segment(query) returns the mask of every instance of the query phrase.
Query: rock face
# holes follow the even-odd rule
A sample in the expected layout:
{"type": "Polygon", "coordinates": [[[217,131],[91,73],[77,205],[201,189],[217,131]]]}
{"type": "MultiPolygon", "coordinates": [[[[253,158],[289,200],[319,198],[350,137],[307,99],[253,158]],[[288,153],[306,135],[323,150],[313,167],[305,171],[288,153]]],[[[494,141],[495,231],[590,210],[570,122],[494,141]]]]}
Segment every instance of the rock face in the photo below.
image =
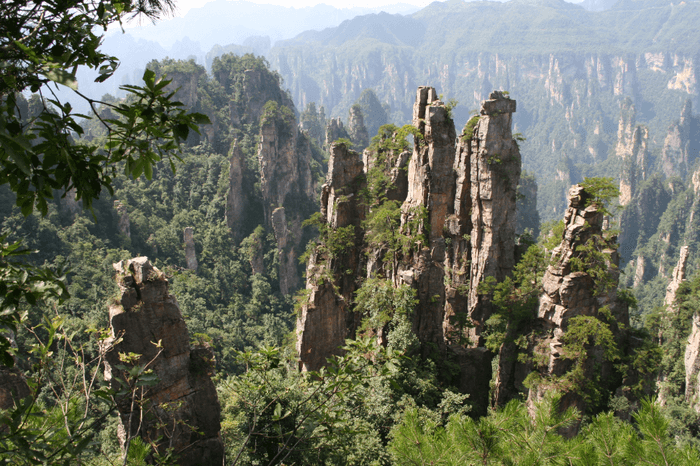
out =
{"type": "Polygon", "coordinates": [[[198,265],[196,255],[194,237],[194,227],[186,227],[183,234],[184,238],[185,248],[186,269],[197,271],[198,265]]]}
{"type": "Polygon", "coordinates": [[[684,179],[689,175],[700,152],[700,118],[693,116],[691,100],[689,98],[685,103],[681,112],[680,119],[671,125],[665,138],[661,156],[662,168],[667,177],[678,176],[684,179]]]}
{"type": "Polygon", "coordinates": [[[362,276],[361,261],[363,257],[359,245],[360,226],[364,216],[364,207],[359,200],[359,193],[363,186],[363,164],[356,152],[350,150],[343,144],[332,144],[326,181],[322,188],[321,207],[322,220],[333,229],[352,227],[356,234],[355,247],[351,247],[339,258],[326,258],[320,249],[314,250],[307,266],[307,302],[302,305],[297,321],[297,338],[296,347],[302,370],[317,370],[325,364],[326,358],[340,353],[340,348],[347,338],[353,338],[361,317],[352,312],[351,306],[356,288],[354,276],[362,276]],[[333,269],[341,269],[341,274],[335,274],[333,269]],[[349,269],[351,274],[343,273],[349,269]],[[342,265],[338,264],[342,258],[342,265]]]}
{"type": "Polygon", "coordinates": [[[471,188],[472,208],[471,219],[472,223],[471,242],[471,280],[468,309],[471,320],[477,324],[471,331],[471,338],[480,343],[480,334],[481,326],[490,315],[490,305],[483,296],[478,294],[478,285],[488,277],[493,277],[500,282],[510,273],[515,264],[513,244],[515,240],[515,214],[517,187],[521,169],[521,160],[517,144],[511,136],[512,114],[515,110],[515,101],[495,92],[482,104],[481,117],[475,128],[470,147],[471,153],[471,188]]]}
{"type": "Polygon", "coordinates": [[[620,192],[619,203],[623,206],[628,205],[636,193],[638,183],[646,179],[648,174],[649,152],[648,146],[649,132],[648,128],[640,125],[635,126],[636,113],[634,103],[628,98],[621,102],[621,111],[618,129],[618,139],[616,149],[616,154],[622,161],[620,176],[620,192]]]}
{"type": "Polygon", "coordinates": [[[280,107],[279,113],[264,117],[261,123],[260,140],[258,148],[264,216],[266,224],[274,232],[280,254],[280,291],[285,294],[295,291],[301,281],[295,257],[299,257],[303,251],[302,223],[308,216],[315,206],[315,187],[310,165],[312,158],[310,140],[306,134],[298,131],[292,110],[286,107],[280,107]]]}
{"type": "MultiPolygon", "coordinates": [[[[480,282],[491,276],[501,280],[513,269],[516,191],[520,173],[520,154],[511,134],[511,117],[516,102],[495,91],[482,105],[481,117],[472,125],[473,133],[456,140],[454,124],[446,107],[432,87],[419,87],[414,105],[413,126],[417,129],[412,155],[398,147],[379,153],[364,151],[363,160],[342,145],[333,145],[327,180],[322,196],[322,218],[332,231],[352,225],[355,233],[354,245],[339,256],[331,257],[320,246],[313,254],[307,268],[308,303],[303,306],[297,324],[297,347],[303,369],[316,370],[348,338],[352,338],[364,316],[352,310],[353,294],[362,280],[362,272],[355,275],[344,273],[364,270],[367,277],[384,277],[395,286],[408,285],[416,290],[418,302],[412,318],[413,331],[425,346],[435,345],[453,357],[462,369],[460,388],[471,395],[485,409],[491,370],[491,356],[482,345],[480,336],[483,323],[490,314],[489,304],[474,291],[480,282]],[[372,243],[373,230],[361,231],[362,221],[376,206],[367,206],[359,196],[364,186],[359,176],[364,170],[369,184],[375,170],[385,173],[380,179],[390,180],[389,189],[383,191],[386,200],[398,203],[401,235],[412,239],[409,246],[388,256],[387,246],[372,243]],[[474,328],[466,329],[460,324],[466,320],[473,322],[474,328]]],[[[381,342],[382,329],[376,329],[381,342]]]]}
{"type": "Polygon", "coordinates": [[[231,231],[234,239],[240,239],[241,233],[241,224],[243,217],[246,197],[243,188],[243,179],[245,167],[244,155],[235,139],[229,152],[230,165],[229,172],[229,190],[227,196],[225,214],[227,225],[231,231]]]}
{"type": "Polygon", "coordinates": [[[675,301],[677,292],[681,284],[685,279],[686,269],[689,253],[689,246],[683,246],[680,251],[680,255],[678,263],[674,269],[671,280],[666,289],[666,294],[664,300],[664,306],[667,308],[668,312],[673,312],[673,305],[675,301]]]}
{"type": "Polygon", "coordinates": [[[116,211],[119,216],[118,222],[118,226],[119,232],[129,238],[130,238],[130,221],[128,213],[127,208],[121,201],[115,199],[114,203],[114,207],[116,211]]]}
{"type": "Polygon", "coordinates": [[[129,389],[122,381],[130,380],[119,365],[147,365],[158,380],[143,392],[135,389],[133,401],[130,394],[118,398],[117,405],[120,416],[119,438],[123,446],[128,436],[142,436],[146,443],[155,442],[161,454],[171,445],[181,466],[209,464],[222,464],[224,451],[220,433],[220,409],[215,388],[211,380],[213,353],[206,347],[190,348],[188,330],[175,298],[168,291],[168,280],[145,256],[113,264],[121,294],[119,300],[109,307],[109,317],[112,337],[104,344],[107,350],[105,378],[114,390],[129,389]],[[121,355],[131,353],[139,355],[136,362],[127,362],[121,355]],[[139,431],[139,417],[143,419],[139,431]]]}
{"type": "MultiPolygon", "coordinates": [[[[577,362],[563,357],[563,339],[572,318],[583,316],[592,317],[604,322],[609,318],[600,311],[605,307],[613,318],[608,322],[617,342],[622,338],[621,329],[629,325],[628,305],[617,298],[616,286],[619,275],[617,268],[619,259],[614,248],[616,237],[603,237],[603,215],[595,205],[586,205],[590,195],[579,185],[575,185],[568,191],[569,205],[564,217],[565,229],[560,245],[552,251],[553,263],[548,266],[542,281],[543,292],[540,298],[536,318],[530,325],[530,335],[527,353],[540,363],[523,363],[515,358],[511,348],[502,348],[494,398],[495,402],[500,405],[516,397],[519,392],[528,393],[528,402],[531,403],[541,399],[553,381],[566,375],[577,362]],[[579,247],[588,244],[597,244],[596,248],[607,257],[607,272],[614,286],[601,288],[592,275],[574,266],[574,259],[581,260],[584,254],[579,247]],[[528,390],[523,384],[524,377],[534,369],[543,382],[528,390]]],[[[600,377],[604,379],[615,370],[612,363],[604,359],[602,348],[595,346],[588,350],[583,366],[584,380],[594,380],[596,368],[600,368],[600,377]]],[[[586,404],[580,392],[564,389],[561,405],[562,410],[572,406],[584,413],[586,404]]]]}

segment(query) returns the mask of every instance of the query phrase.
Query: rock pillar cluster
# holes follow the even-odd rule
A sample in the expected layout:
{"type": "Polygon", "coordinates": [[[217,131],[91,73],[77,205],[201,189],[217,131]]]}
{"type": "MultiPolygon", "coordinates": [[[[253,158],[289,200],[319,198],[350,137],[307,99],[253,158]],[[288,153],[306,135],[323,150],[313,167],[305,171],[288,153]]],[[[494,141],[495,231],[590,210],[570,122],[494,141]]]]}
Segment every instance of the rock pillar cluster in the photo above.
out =
{"type": "Polygon", "coordinates": [[[120,417],[119,438],[123,446],[127,439],[139,435],[147,443],[155,443],[162,454],[167,448],[172,447],[180,465],[222,464],[224,452],[220,431],[220,408],[215,388],[210,377],[213,372],[213,353],[206,347],[190,347],[188,330],[175,298],[168,291],[168,282],[164,275],[143,256],[114,264],[121,296],[108,308],[112,337],[105,342],[106,358],[105,378],[115,391],[125,393],[116,399],[120,417]],[[143,380],[155,377],[155,381],[143,391],[134,387],[135,381],[124,368],[135,364],[146,366],[153,373],[143,375],[143,380]]]}
{"type": "Polygon", "coordinates": [[[349,225],[355,225],[356,246],[340,257],[330,258],[320,247],[314,252],[307,268],[307,291],[310,295],[297,322],[297,346],[303,368],[317,370],[345,339],[354,337],[357,326],[363,317],[352,311],[353,294],[364,277],[352,274],[363,268],[368,278],[379,273],[396,285],[407,285],[416,289],[418,301],[412,320],[413,330],[423,344],[433,344],[457,358],[462,369],[461,388],[466,392],[486,396],[491,375],[491,356],[482,345],[480,336],[483,324],[490,314],[490,305],[475,289],[487,276],[502,280],[514,267],[515,213],[516,195],[521,163],[518,147],[511,134],[511,119],[516,102],[496,91],[483,103],[481,112],[458,140],[449,111],[432,87],[419,87],[414,105],[413,124],[416,131],[412,153],[392,148],[382,167],[391,183],[386,198],[400,203],[400,233],[415,239],[411,247],[402,249],[393,264],[382,259],[387,250],[369,244],[366,238],[372,231],[362,231],[362,220],[371,210],[359,197],[363,186],[359,174],[368,174],[378,162],[377,155],[365,150],[363,158],[339,145],[333,147],[322,197],[323,220],[333,232],[349,225]],[[471,320],[475,328],[468,329],[459,323],[471,320]],[[337,335],[331,339],[322,335],[337,335]]]}

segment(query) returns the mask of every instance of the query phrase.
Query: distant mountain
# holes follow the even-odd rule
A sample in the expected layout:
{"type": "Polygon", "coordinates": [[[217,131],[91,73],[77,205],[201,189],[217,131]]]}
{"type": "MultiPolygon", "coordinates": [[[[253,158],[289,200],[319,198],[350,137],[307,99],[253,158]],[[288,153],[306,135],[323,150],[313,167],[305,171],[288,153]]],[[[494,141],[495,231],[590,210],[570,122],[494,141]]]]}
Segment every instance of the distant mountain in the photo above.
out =
{"type": "Polygon", "coordinates": [[[360,16],[321,31],[307,31],[294,38],[277,42],[266,55],[272,66],[280,72],[299,109],[313,101],[330,116],[347,118],[348,109],[364,89],[371,88],[390,109],[391,118],[397,125],[410,121],[416,86],[432,85],[448,99],[453,97],[461,103],[454,109],[455,122],[461,126],[493,89],[508,90],[519,106],[513,116],[516,130],[528,139],[522,146],[524,167],[537,175],[539,186],[538,209],[543,220],[559,218],[565,206],[566,188],[586,176],[617,176],[619,162],[614,155],[621,102],[628,96],[637,107],[637,119],[650,128],[652,154],[659,151],[667,129],[688,98],[698,106],[700,70],[700,1],[620,0],[604,11],[589,11],[583,6],[559,0],[513,0],[507,3],[452,0],[434,3],[408,17],[383,13],[360,16]]]}
{"type": "Polygon", "coordinates": [[[154,25],[148,24],[126,30],[127,34],[137,38],[155,41],[166,48],[185,37],[199,43],[202,50],[207,51],[215,45],[240,44],[250,36],[270,36],[272,42],[290,38],[308,30],[317,30],[335,26],[346,20],[361,15],[383,11],[390,13],[410,14],[420,9],[412,5],[403,3],[371,8],[336,8],[332,6],[321,4],[311,7],[296,8],[254,3],[242,0],[216,0],[201,7],[192,9],[182,17],[159,22],[154,25]]]}
{"type": "MultiPolygon", "coordinates": [[[[305,31],[329,28],[360,15],[379,12],[410,14],[420,9],[415,6],[404,3],[368,8],[337,8],[323,4],[311,7],[297,8],[254,3],[242,0],[217,0],[192,9],[182,17],[161,21],[155,24],[145,23],[138,26],[112,29],[106,34],[102,50],[119,58],[120,66],[113,78],[102,84],[93,83],[97,73],[79,72],[78,77],[81,92],[96,98],[108,93],[120,97],[119,85],[139,83],[147,62],[164,58],[185,59],[193,58],[197,63],[208,67],[216,56],[226,53],[265,55],[275,41],[292,38],[305,31]]],[[[64,89],[61,93],[63,98],[73,101],[79,111],[88,111],[85,101],[71,99],[70,91],[64,89]]]]}

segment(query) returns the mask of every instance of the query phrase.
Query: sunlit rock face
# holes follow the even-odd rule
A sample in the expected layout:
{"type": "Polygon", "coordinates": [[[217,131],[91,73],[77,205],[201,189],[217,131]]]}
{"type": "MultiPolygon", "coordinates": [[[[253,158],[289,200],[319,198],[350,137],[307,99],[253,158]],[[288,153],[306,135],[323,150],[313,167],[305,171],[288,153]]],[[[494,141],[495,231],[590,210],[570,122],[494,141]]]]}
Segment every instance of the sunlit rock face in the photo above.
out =
{"type": "Polygon", "coordinates": [[[147,444],[152,442],[158,445],[159,452],[163,454],[170,445],[179,458],[178,464],[184,466],[207,464],[222,464],[224,452],[220,431],[220,408],[215,388],[211,380],[214,366],[213,352],[207,347],[191,347],[189,333],[175,297],[168,293],[169,284],[163,273],[151,264],[145,256],[114,264],[120,294],[109,307],[111,335],[103,347],[106,352],[105,378],[116,391],[124,390],[126,394],[117,397],[117,407],[120,415],[119,438],[123,447],[128,435],[133,436],[138,432],[147,444]],[[145,391],[132,391],[124,381],[130,380],[126,370],[134,364],[148,367],[155,377],[151,385],[147,385],[145,391]],[[129,361],[124,355],[134,354],[134,361],[129,361]]]}

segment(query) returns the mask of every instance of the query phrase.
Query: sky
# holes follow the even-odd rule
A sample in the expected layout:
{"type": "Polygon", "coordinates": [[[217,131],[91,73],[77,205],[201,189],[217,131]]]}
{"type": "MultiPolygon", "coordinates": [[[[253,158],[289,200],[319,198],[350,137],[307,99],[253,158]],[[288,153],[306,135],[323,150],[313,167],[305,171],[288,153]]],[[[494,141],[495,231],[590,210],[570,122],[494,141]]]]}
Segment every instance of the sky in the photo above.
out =
{"type": "MultiPolygon", "coordinates": [[[[261,3],[278,5],[288,7],[295,7],[299,8],[303,7],[312,6],[322,3],[339,8],[366,7],[376,7],[399,3],[406,3],[422,7],[427,5],[434,0],[325,0],[321,1],[317,0],[247,0],[256,3],[261,3]]],[[[182,17],[192,8],[197,8],[203,6],[213,0],[176,0],[177,10],[176,15],[182,17]]]]}

